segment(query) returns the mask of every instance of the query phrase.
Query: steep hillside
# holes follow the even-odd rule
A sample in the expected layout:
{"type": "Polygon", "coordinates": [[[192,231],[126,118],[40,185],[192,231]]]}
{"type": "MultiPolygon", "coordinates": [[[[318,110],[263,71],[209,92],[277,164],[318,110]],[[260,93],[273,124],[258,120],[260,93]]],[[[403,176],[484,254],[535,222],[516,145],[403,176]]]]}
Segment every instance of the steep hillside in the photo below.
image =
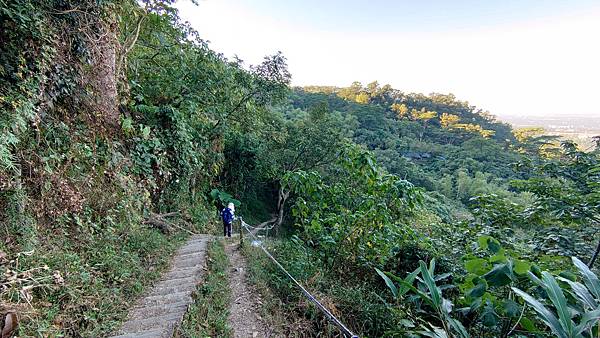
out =
{"type": "MultiPolygon", "coordinates": [[[[285,56],[277,52],[253,67],[214,51],[189,25],[181,22],[171,0],[114,1],[62,0],[0,0],[0,328],[10,332],[2,336],[97,337],[109,335],[125,318],[127,308],[161,275],[174,251],[190,233],[217,233],[220,226],[216,211],[229,202],[237,204],[236,213],[250,223],[267,227],[269,235],[261,239],[284,265],[351,329],[364,336],[495,337],[598,337],[599,288],[595,272],[600,252],[600,147],[581,152],[574,143],[541,135],[535,130],[514,131],[488,113],[446,94],[407,94],[375,82],[364,86],[291,88],[285,56]]],[[[260,251],[248,246],[248,275],[271,302],[263,308],[281,322],[272,324],[283,336],[340,336],[337,330],[305,300],[292,282],[260,251]]],[[[213,318],[222,318],[208,331],[226,332],[227,291],[218,288],[228,276],[223,266],[211,266],[212,276],[186,318],[181,335],[213,318]],[[209,318],[204,310],[218,308],[209,318]]],[[[211,256],[226,264],[224,248],[215,243],[211,256]]]]}
{"type": "Polygon", "coordinates": [[[355,142],[364,145],[375,153],[379,161],[387,170],[429,190],[439,191],[448,197],[466,202],[474,193],[461,191],[459,179],[477,179],[501,185],[509,178],[520,178],[522,174],[515,171],[512,167],[524,157],[516,151],[517,142],[509,125],[497,121],[492,115],[456,99],[453,95],[432,94],[428,96],[421,94],[405,94],[386,85],[381,87],[375,82],[364,87],[357,83],[347,88],[321,87],[296,88],[291,97],[291,107],[305,109],[320,102],[326,102],[331,110],[350,116],[354,122],[350,127],[355,142]]]}
{"type": "Polygon", "coordinates": [[[275,55],[250,69],[215,52],[188,26],[180,22],[171,1],[0,1],[0,317],[2,325],[5,313],[18,313],[20,321],[18,336],[103,336],[124,319],[127,306],[159,273],[180,241],[189,231],[212,232],[217,229],[211,221],[215,213],[209,193],[223,167],[225,139],[231,134],[260,128],[262,117],[270,106],[285,96],[289,79],[283,56],[275,55]],[[165,222],[155,214],[170,214],[169,222],[165,222]]]}

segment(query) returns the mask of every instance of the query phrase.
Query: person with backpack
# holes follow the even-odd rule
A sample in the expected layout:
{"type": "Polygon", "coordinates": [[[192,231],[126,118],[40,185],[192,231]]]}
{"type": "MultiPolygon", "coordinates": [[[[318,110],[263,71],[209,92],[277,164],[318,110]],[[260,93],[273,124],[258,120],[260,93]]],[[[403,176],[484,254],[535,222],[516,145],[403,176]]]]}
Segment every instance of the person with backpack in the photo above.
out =
{"type": "Polygon", "coordinates": [[[231,237],[232,227],[232,223],[235,217],[234,215],[235,209],[235,207],[233,203],[228,203],[227,207],[224,208],[221,212],[221,216],[223,221],[224,231],[224,236],[229,237],[231,237]]]}

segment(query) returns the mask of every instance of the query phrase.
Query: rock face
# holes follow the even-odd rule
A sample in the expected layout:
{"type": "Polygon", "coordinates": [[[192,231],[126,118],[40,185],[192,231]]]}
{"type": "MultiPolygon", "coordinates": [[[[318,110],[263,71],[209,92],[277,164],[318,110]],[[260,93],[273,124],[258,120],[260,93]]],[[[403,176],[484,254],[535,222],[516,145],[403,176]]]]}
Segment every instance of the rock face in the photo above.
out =
{"type": "Polygon", "coordinates": [[[188,307],[193,301],[191,295],[202,278],[204,272],[207,244],[210,239],[209,235],[198,235],[192,237],[185,245],[178,250],[171,263],[171,269],[162,276],[160,281],[143,297],[132,307],[127,320],[112,338],[163,338],[172,337],[175,326],[180,323],[188,307]]]}

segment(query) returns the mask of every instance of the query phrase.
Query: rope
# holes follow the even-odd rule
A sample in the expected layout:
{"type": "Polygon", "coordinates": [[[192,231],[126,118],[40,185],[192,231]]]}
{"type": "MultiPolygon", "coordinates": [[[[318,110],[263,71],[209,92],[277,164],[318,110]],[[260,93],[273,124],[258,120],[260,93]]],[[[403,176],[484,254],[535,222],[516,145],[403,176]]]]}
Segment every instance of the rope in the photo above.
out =
{"type": "Polygon", "coordinates": [[[249,228],[257,230],[270,230],[274,228],[275,224],[270,225],[272,226],[266,227],[255,227],[250,225],[246,223],[243,223],[249,228]]]}
{"type": "Polygon", "coordinates": [[[242,218],[240,218],[241,224],[246,230],[254,239],[258,241],[258,245],[267,256],[290,278],[308,299],[312,302],[324,313],[327,318],[341,330],[345,337],[357,338],[359,337],[352,332],[338,319],[310,293],[277,261],[266,249],[262,244],[258,238],[251,232],[249,228],[251,226],[244,222],[242,218]]]}

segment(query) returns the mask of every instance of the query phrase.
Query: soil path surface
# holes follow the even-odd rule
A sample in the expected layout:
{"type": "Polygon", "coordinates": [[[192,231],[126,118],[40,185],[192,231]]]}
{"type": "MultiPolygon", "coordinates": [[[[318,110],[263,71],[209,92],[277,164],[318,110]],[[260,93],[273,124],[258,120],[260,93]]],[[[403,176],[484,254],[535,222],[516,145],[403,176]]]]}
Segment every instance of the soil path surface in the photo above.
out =
{"type": "Polygon", "coordinates": [[[229,322],[234,332],[234,338],[261,337],[271,337],[271,331],[260,316],[260,307],[262,304],[259,293],[247,282],[247,266],[245,258],[239,251],[239,247],[238,243],[226,243],[226,252],[230,262],[229,273],[229,277],[231,293],[231,305],[230,309],[229,322]]]}
{"type": "Polygon", "coordinates": [[[180,248],[172,259],[169,271],[165,273],[151,290],[134,304],[129,313],[128,319],[117,332],[114,338],[172,338],[174,327],[180,323],[189,305],[193,301],[191,295],[202,278],[205,269],[207,244],[212,237],[208,235],[194,235],[185,245],[180,248]]]}

